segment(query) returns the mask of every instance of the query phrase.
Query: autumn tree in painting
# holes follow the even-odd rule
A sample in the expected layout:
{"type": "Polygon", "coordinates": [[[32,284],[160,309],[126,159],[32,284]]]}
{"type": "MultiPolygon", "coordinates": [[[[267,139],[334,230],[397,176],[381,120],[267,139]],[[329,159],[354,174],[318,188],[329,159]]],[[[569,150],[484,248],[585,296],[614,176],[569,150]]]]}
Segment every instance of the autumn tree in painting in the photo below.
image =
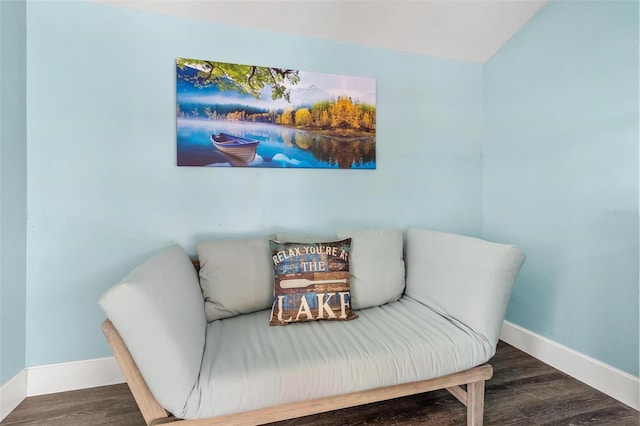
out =
{"type": "Polygon", "coordinates": [[[310,111],[306,108],[301,108],[296,111],[295,116],[295,121],[296,125],[304,127],[310,127],[312,124],[312,119],[310,111]]]}
{"type": "MultiPolygon", "coordinates": [[[[340,97],[335,101],[325,101],[317,103],[311,106],[295,109],[291,107],[286,108],[279,113],[273,110],[262,113],[245,113],[240,110],[216,116],[220,119],[239,121],[250,121],[267,122],[310,130],[334,131],[338,133],[373,133],[376,127],[375,118],[376,110],[374,106],[365,104],[355,103],[348,97],[340,97]]],[[[207,112],[207,116],[213,119],[215,115],[207,112]]]]}
{"type": "Polygon", "coordinates": [[[358,103],[354,103],[352,99],[348,97],[340,97],[334,101],[326,101],[314,104],[311,110],[312,121],[311,125],[306,127],[325,130],[356,130],[368,132],[375,132],[375,107],[370,105],[358,103]]]}
{"type": "Polygon", "coordinates": [[[329,100],[316,103],[311,107],[311,111],[313,127],[320,129],[325,129],[329,128],[331,123],[331,119],[329,114],[333,101],[327,101],[329,100]]]}
{"type": "Polygon", "coordinates": [[[288,108],[286,109],[285,109],[280,117],[280,124],[287,125],[293,125],[294,123],[294,112],[293,108],[288,108]]]}
{"type": "Polygon", "coordinates": [[[359,118],[361,109],[356,106],[351,100],[350,98],[344,97],[339,97],[337,101],[332,106],[330,112],[332,118],[331,123],[331,128],[353,129],[357,129],[360,127],[359,118]]]}

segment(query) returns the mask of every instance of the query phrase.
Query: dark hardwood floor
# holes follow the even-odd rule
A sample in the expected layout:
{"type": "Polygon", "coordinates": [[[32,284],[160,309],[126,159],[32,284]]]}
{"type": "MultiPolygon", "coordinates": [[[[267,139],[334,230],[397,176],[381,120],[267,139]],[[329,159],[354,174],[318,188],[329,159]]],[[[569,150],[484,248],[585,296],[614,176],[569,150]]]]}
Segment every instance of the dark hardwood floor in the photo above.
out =
{"type": "MultiPolygon", "coordinates": [[[[490,362],[494,368],[494,377],[487,382],[485,400],[485,425],[603,425],[640,426],[640,413],[531,357],[507,344],[500,342],[496,356],[490,362]]],[[[144,422],[126,385],[124,384],[27,398],[0,425],[45,425],[58,426],[94,425],[143,426],[144,422]]],[[[426,425],[431,426],[466,425],[466,408],[445,390],[418,395],[280,422],[279,426],[326,425],[426,425]]]]}

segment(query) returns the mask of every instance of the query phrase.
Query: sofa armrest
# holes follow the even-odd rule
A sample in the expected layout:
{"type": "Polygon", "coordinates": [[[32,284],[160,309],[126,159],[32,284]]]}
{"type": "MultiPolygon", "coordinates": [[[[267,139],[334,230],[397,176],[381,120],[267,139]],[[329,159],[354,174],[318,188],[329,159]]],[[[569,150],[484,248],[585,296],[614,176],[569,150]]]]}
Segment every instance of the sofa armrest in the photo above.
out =
{"type": "Polygon", "coordinates": [[[466,236],[413,228],[408,230],[407,234],[405,260],[407,265],[406,295],[427,305],[435,310],[464,324],[486,338],[488,343],[495,348],[515,280],[525,258],[524,253],[513,245],[500,244],[466,236]]]}
{"type": "Polygon", "coordinates": [[[165,249],[148,260],[125,277],[121,282],[110,289],[100,299],[99,304],[122,338],[153,395],[162,406],[176,415],[180,415],[198,377],[205,343],[206,321],[204,314],[204,302],[194,266],[184,251],[179,246],[175,245],[165,249]]]}

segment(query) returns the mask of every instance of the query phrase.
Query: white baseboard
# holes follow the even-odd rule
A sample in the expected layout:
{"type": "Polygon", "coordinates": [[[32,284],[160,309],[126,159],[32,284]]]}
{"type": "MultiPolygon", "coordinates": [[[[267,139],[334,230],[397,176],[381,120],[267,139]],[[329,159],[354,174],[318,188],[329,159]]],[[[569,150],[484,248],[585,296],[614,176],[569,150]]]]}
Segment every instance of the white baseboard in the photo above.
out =
{"type": "Polygon", "coordinates": [[[4,420],[26,397],[27,391],[27,370],[24,369],[11,379],[0,388],[0,421],[4,420]]]}
{"type": "Polygon", "coordinates": [[[125,381],[114,357],[101,358],[89,360],[32,367],[28,367],[27,396],[33,396],[81,389],[122,383],[125,381]]]}
{"type": "Polygon", "coordinates": [[[549,339],[507,321],[504,321],[500,337],[505,342],[536,358],[633,408],[640,411],[640,379],[634,376],[602,362],[564,346],[549,339]]]}

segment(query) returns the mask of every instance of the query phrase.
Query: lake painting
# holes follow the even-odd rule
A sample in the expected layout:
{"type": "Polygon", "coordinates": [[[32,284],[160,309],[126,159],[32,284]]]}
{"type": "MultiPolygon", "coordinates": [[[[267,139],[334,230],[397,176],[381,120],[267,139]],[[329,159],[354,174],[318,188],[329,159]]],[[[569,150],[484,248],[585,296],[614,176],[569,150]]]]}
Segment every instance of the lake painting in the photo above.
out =
{"type": "Polygon", "coordinates": [[[311,168],[376,169],[376,83],[374,78],[310,72],[281,68],[226,63],[194,59],[176,58],[177,165],[182,166],[311,168]]]}

